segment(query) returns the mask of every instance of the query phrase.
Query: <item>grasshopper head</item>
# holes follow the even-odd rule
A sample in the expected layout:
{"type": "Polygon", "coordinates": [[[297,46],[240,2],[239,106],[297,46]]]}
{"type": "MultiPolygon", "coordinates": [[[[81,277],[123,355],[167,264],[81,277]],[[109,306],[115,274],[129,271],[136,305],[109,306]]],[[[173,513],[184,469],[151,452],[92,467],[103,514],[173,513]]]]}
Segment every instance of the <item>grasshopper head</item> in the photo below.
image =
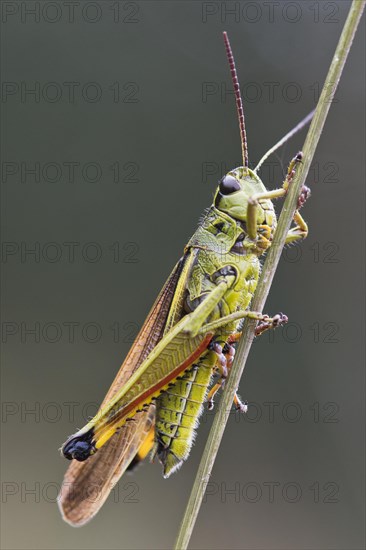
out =
{"type": "MultiPolygon", "coordinates": [[[[237,74],[232,49],[226,32],[224,32],[224,40],[235,96],[240,133],[243,165],[229,172],[220,180],[219,185],[214,197],[214,206],[218,212],[229,217],[236,222],[235,233],[235,244],[231,250],[237,252],[240,248],[240,252],[251,250],[260,254],[269,247],[277,221],[272,202],[268,199],[260,199],[255,196],[266,194],[266,189],[256,172],[249,169],[247,141],[243,106],[237,74]],[[250,230],[248,232],[248,203],[251,198],[255,198],[258,203],[256,203],[255,222],[251,219],[249,224],[250,230]],[[256,234],[254,239],[254,222],[256,226],[256,234]]],[[[253,217],[253,208],[251,211],[253,217]]]]}
{"type": "MultiPolygon", "coordinates": [[[[262,182],[256,173],[249,169],[247,141],[243,107],[239,83],[236,70],[235,63],[229,40],[226,32],[224,32],[224,41],[232,79],[235,95],[241,142],[243,165],[229,172],[220,180],[219,185],[214,198],[214,205],[216,209],[228,215],[235,220],[245,229],[247,219],[248,203],[249,199],[255,195],[265,193],[266,189],[262,182]]],[[[268,237],[266,241],[270,242],[273,230],[276,224],[276,218],[271,200],[261,200],[257,208],[257,214],[256,219],[258,227],[258,236],[265,231],[268,237]]]]}
{"type": "MultiPolygon", "coordinates": [[[[234,219],[240,222],[246,222],[247,218],[248,200],[256,194],[266,192],[266,188],[256,173],[246,167],[239,167],[229,172],[220,180],[219,185],[214,198],[214,206],[234,219]]],[[[257,222],[259,226],[264,224],[268,226],[272,229],[276,223],[276,218],[272,202],[269,200],[261,200],[258,207],[257,222]]]]}

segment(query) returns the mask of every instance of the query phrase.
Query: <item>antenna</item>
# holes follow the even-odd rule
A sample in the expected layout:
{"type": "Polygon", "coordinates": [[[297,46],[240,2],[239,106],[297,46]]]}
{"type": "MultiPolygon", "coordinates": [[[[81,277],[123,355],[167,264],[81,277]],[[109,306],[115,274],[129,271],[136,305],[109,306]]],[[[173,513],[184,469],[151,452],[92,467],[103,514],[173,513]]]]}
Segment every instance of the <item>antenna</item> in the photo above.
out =
{"type": "Polygon", "coordinates": [[[298,132],[311,121],[315,112],[315,108],[301,121],[297,125],[272,147],[265,153],[258,163],[253,172],[257,172],[261,166],[270,155],[274,152],[294,135],[298,132]]]}
{"type": "Polygon", "coordinates": [[[237,112],[238,116],[240,132],[243,163],[244,167],[248,167],[248,159],[247,140],[246,135],[244,113],[242,100],[240,91],[240,87],[237,75],[234,58],[228,36],[226,32],[223,32],[224,39],[227,56],[229,64],[235,95],[237,112]]]}

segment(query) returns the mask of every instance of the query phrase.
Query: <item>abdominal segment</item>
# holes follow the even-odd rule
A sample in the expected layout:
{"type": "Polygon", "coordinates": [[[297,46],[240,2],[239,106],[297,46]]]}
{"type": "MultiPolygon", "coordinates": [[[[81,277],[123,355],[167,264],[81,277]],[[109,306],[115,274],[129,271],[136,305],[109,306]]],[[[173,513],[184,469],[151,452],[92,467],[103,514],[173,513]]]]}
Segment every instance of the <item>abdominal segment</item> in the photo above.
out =
{"type": "Polygon", "coordinates": [[[200,357],[195,364],[170,386],[156,401],[155,447],[153,452],[163,465],[163,474],[165,478],[178,469],[188,457],[195,437],[198,421],[203,409],[203,404],[206,398],[214,367],[218,357],[212,350],[207,350],[200,357]]]}

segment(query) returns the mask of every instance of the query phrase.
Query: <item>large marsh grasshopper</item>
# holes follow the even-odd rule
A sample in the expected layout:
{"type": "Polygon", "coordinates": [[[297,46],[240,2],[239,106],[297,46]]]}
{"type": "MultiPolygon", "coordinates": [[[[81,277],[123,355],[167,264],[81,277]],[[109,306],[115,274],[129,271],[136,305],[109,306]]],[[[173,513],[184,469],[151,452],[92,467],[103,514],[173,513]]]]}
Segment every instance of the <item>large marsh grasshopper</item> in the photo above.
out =
{"type": "MultiPolygon", "coordinates": [[[[249,170],[247,144],[241,95],[233,57],[228,37],[223,34],[235,92],[241,139],[243,165],[227,173],[219,183],[212,206],[208,209],[164,286],[104,400],[98,414],[63,445],[62,452],[67,459],[74,459],[66,474],[59,499],[60,506],[64,519],[73,525],[84,524],[99,510],[114,485],[125,471],[151,451],[162,462],[164,478],[176,470],[189,455],[204,402],[212,408],[214,395],[223,384],[235,352],[234,344],[240,335],[240,324],[246,316],[257,320],[256,335],[287,321],[286,315],[278,314],[273,317],[250,311],[249,307],[256,287],[260,270],[260,258],[271,245],[276,226],[276,217],[272,200],[285,196],[302,155],[298,153],[290,163],[284,183],[279,189],[267,191],[257,173],[262,162],[274,148],[262,158],[256,169],[249,170]],[[209,390],[214,373],[220,373],[220,380],[209,390]],[[98,498],[90,498],[90,489],[97,490],[98,498]]],[[[297,209],[286,243],[305,238],[308,232],[306,224],[297,209]]],[[[235,395],[234,406],[244,412],[247,406],[235,395]]],[[[306,124],[309,115],[275,147],[306,124]]],[[[298,204],[300,209],[310,191],[305,187],[298,204]]]]}

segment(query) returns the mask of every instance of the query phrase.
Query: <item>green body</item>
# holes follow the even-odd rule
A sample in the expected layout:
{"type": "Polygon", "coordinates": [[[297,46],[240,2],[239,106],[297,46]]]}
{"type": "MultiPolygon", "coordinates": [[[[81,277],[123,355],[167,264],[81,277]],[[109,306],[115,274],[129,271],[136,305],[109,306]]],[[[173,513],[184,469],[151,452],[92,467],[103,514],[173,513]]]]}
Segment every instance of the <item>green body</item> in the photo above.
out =
{"type": "MultiPolygon", "coordinates": [[[[255,243],[247,238],[245,227],[248,197],[267,191],[260,179],[251,171],[239,168],[227,174],[238,179],[242,190],[227,196],[216,193],[215,200],[217,207],[212,206],[202,220],[198,228],[186,247],[186,260],[190,265],[186,280],[185,299],[183,306],[187,312],[192,311],[216,286],[215,275],[226,266],[235,270],[235,280],[206,321],[211,322],[240,310],[246,310],[249,306],[256,287],[260,270],[260,256],[268,246],[276,223],[276,218],[271,200],[263,200],[257,219],[258,225],[258,241],[255,243]],[[245,236],[241,247],[236,246],[237,240],[244,232],[245,236]],[[269,238],[260,235],[261,228],[264,228],[269,238]]],[[[167,477],[178,468],[189,455],[199,418],[201,414],[217,359],[215,351],[207,350],[200,357],[185,373],[158,398],[156,417],[156,440],[155,451],[164,466],[164,475],[167,477]]],[[[237,331],[239,320],[217,330],[213,340],[223,346],[231,333],[237,331]]],[[[173,300],[171,309],[174,313],[167,324],[166,331],[176,322],[181,313],[173,300]]]]}

